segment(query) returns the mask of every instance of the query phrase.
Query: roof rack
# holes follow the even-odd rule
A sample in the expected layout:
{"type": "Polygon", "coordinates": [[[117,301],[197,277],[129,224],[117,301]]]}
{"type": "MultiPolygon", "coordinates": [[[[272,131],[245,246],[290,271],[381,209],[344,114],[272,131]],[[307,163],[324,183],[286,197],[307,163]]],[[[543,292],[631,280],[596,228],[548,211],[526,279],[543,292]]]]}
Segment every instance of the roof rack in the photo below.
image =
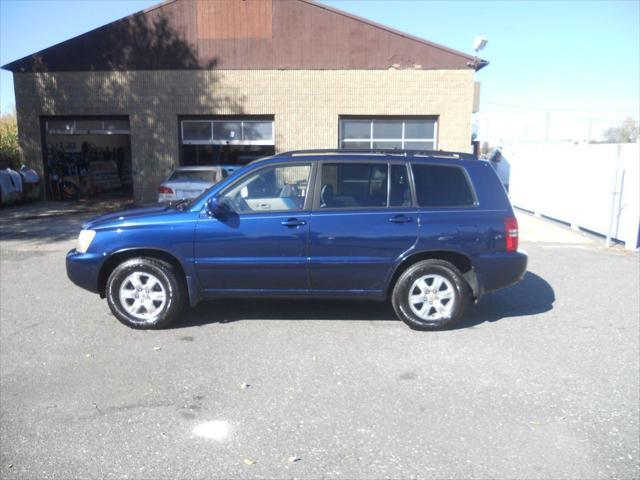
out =
{"type": "Polygon", "coordinates": [[[407,157],[410,156],[421,156],[441,158],[467,160],[474,160],[478,159],[473,154],[461,152],[455,152],[439,150],[409,150],[387,149],[311,149],[307,150],[293,150],[276,154],[271,158],[290,156],[288,157],[301,156],[324,155],[387,155],[407,157]]]}

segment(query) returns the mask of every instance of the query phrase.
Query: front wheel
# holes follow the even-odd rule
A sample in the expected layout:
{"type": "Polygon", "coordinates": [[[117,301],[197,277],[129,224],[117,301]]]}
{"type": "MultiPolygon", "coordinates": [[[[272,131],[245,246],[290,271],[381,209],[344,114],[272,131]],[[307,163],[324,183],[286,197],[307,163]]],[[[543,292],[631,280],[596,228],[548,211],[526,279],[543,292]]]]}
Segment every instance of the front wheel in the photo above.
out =
{"type": "Polygon", "coordinates": [[[469,301],[469,288],[458,269],[450,263],[442,260],[431,259],[416,263],[407,269],[399,278],[394,287],[392,294],[392,305],[399,318],[412,328],[418,330],[438,330],[450,327],[460,319],[469,301]]]}
{"type": "Polygon", "coordinates": [[[141,257],[127,260],[117,266],[109,276],[106,287],[107,299],[110,308],[115,317],[122,323],[132,328],[141,329],[159,329],[167,326],[176,319],[182,308],[184,301],[184,290],[173,266],[166,262],[157,259],[141,257]]]}

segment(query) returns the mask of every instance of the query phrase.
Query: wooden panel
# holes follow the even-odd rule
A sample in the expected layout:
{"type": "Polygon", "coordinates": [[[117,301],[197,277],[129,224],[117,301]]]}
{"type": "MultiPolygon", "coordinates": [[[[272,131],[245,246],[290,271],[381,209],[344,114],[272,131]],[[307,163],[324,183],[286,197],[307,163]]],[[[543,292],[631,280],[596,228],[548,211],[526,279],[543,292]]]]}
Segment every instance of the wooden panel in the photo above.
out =
{"type": "Polygon", "coordinates": [[[198,39],[206,39],[255,38],[272,38],[272,2],[263,0],[197,0],[197,17],[198,39]]]}

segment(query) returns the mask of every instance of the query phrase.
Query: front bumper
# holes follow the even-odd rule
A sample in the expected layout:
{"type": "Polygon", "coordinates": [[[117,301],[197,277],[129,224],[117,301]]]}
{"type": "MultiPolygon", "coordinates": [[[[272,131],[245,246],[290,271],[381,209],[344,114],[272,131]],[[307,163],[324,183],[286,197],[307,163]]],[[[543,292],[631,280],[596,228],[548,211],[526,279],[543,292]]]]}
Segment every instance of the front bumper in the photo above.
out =
{"type": "Polygon", "coordinates": [[[75,284],[80,287],[95,293],[99,293],[99,274],[104,258],[101,254],[79,253],[74,249],[67,253],[66,260],[66,269],[68,278],[75,284]]]}
{"type": "Polygon", "coordinates": [[[480,256],[474,259],[474,266],[477,274],[480,292],[482,294],[490,292],[511,286],[520,281],[526,273],[528,261],[528,256],[525,251],[520,250],[516,252],[499,252],[480,256]]]}

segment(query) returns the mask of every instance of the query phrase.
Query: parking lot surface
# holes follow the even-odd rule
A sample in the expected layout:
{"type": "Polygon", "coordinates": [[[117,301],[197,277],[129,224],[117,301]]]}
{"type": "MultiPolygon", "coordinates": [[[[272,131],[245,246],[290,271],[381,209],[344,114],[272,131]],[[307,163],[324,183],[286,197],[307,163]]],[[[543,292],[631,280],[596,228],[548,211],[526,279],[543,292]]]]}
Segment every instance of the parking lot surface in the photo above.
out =
{"type": "Polygon", "coordinates": [[[639,478],[639,416],[639,266],[637,253],[605,250],[593,242],[545,239],[545,235],[523,245],[530,255],[529,271],[520,285],[489,295],[469,309],[465,321],[452,331],[416,333],[397,320],[388,305],[366,302],[282,300],[215,301],[187,311],[173,329],[147,332],[130,330],[117,322],[103,300],[72,285],[66,278],[63,261],[84,217],[74,216],[0,222],[0,477],[5,478],[509,478],[639,478]]]}

